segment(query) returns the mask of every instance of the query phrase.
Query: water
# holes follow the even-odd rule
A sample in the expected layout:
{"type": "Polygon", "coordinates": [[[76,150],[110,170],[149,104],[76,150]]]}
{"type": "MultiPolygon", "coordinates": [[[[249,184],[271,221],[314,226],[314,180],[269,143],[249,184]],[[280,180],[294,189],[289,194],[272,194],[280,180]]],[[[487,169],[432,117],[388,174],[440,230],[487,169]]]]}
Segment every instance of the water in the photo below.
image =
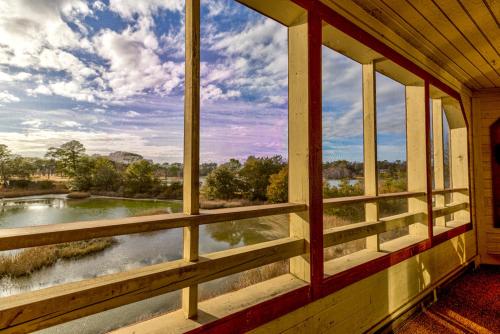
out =
{"type": "MultiPolygon", "coordinates": [[[[53,266],[42,269],[27,277],[13,279],[5,277],[0,280],[0,296],[8,296],[70,282],[78,281],[149,265],[182,258],[182,229],[161,231],[132,235],[116,236],[118,243],[102,252],[77,259],[59,261],[53,266]]],[[[109,219],[140,215],[179,212],[183,208],[180,201],[141,200],[115,199],[94,197],[82,200],[67,200],[64,195],[50,195],[3,200],[0,204],[0,228],[8,228],[103,219],[109,219]]],[[[286,215],[219,223],[200,227],[200,253],[207,253],[279,238],[288,234],[288,219],[286,215]]],[[[179,292],[160,296],[65,324],[43,331],[49,333],[99,333],[106,329],[116,328],[143,318],[145,314],[152,314],[173,310],[179,306],[179,292]]],[[[205,294],[224,289],[218,281],[204,286],[205,294]]],[[[237,279],[235,275],[225,280],[237,279]]]]}
{"type": "MultiPolygon", "coordinates": [[[[330,187],[334,187],[333,186],[337,187],[341,184],[342,180],[340,179],[328,179],[326,181],[330,187]]],[[[350,179],[348,180],[347,180],[349,185],[353,185],[361,181],[357,179],[350,179]]]]}

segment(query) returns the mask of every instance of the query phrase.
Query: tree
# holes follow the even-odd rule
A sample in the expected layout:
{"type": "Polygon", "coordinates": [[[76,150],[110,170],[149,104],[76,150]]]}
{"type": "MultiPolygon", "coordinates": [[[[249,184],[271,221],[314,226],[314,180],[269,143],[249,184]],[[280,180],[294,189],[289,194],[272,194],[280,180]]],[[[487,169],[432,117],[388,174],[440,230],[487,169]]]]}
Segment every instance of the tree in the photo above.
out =
{"type": "Polygon", "coordinates": [[[172,163],[168,165],[167,172],[169,177],[181,177],[182,175],[183,169],[183,165],[180,163],[172,163]]]}
{"type": "Polygon", "coordinates": [[[217,167],[217,163],[203,163],[200,165],[200,169],[199,172],[200,176],[206,176],[217,167]]]}
{"type": "Polygon", "coordinates": [[[125,172],[125,183],[126,191],[130,193],[139,194],[150,193],[153,189],[155,185],[159,183],[159,182],[155,175],[155,169],[154,164],[146,160],[140,160],[133,163],[128,166],[125,172]]]}
{"type": "Polygon", "coordinates": [[[94,167],[95,162],[93,158],[86,156],[82,156],[77,160],[75,169],[70,183],[70,187],[75,190],[82,191],[87,191],[91,189],[92,185],[92,174],[94,167]]]}
{"type": "Polygon", "coordinates": [[[114,191],[118,189],[120,185],[121,181],[121,177],[115,166],[112,161],[104,157],[100,157],[95,160],[93,171],[93,178],[92,183],[94,187],[100,190],[110,191],[114,191]]]}
{"type": "Polygon", "coordinates": [[[251,200],[267,200],[266,194],[270,176],[279,172],[283,168],[285,164],[281,156],[276,155],[270,158],[266,157],[259,158],[252,156],[248,157],[240,171],[240,174],[247,187],[245,197],[251,200]]]}
{"type": "Polygon", "coordinates": [[[11,152],[6,145],[2,144],[0,144],[0,177],[3,185],[7,187],[11,169],[10,163],[12,159],[12,155],[11,152]]]}
{"type": "Polygon", "coordinates": [[[266,193],[268,201],[272,203],[283,203],[288,202],[288,168],[287,166],[283,168],[276,174],[271,175],[269,179],[269,185],[267,188],[267,193],[266,193]]]}
{"type": "Polygon", "coordinates": [[[58,148],[50,147],[46,155],[47,157],[52,158],[58,161],[63,172],[69,176],[72,177],[76,176],[76,174],[80,159],[84,156],[85,151],[85,147],[79,141],[73,140],[63,144],[58,148]]]}
{"type": "Polygon", "coordinates": [[[242,187],[242,183],[238,176],[239,175],[226,164],[225,164],[218,167],[208,174],[203,185],[203,193],[210,199],[221,199],[226,200],[234,198],[240,196],[242,187]]]}
{"type": "Polygon", "coordinates": [[[15,176],[21,179],[29,180],[36,171],[36,166],[31,159],[19,156],[12,156],[9,163],[8,162],[9,168],[9,172],[11,176],[15,176]]]}

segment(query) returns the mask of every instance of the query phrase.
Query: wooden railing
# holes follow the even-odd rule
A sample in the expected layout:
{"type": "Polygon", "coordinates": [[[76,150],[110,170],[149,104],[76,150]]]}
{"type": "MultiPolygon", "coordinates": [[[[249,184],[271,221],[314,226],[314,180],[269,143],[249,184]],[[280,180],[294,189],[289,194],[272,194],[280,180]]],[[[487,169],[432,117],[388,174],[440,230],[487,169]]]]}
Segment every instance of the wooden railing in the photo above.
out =
{"type": "MultiPolygon", "coordinates": [[[[70,283],[12,296],[0,298],[0,332],[5,333],[29,332],[41,329],[145,299],[265,265],[298,256],[307,252],[305,239],[289,237],[258,244],[201,255],[198,261],[191,262],[184,259],[144,267],[79,282],[70,283]]],[[[82,222],[4,229],[0,229],[0,250],[8,250],[46,245],[109,236],[148,232],[251,218],[303,212],[308,209],[305,204],[287,203],[226,209],[206,210],[197,215],[171,214],[82,222]]],[[[423,211],[396,215],[379,219],[373,222],[363,222],[340,227],[331,228],[324,231],[324,247],[336,245],[408,226],[423,221],[427,215],[423,211]]],[[[418,198],[426,195],[421,192],[404,192],[374,196],[359,196],[324,200],[324,208],[351,204],[375,202],[388,199],[418,198]]],[[[435,208],[432,215],[437,217],[467,208],[468,203],[454,203],[443,208],[435,208]]]]}
{"type": "Polygon", "coordinates": [[[306,210],[306,205],[302,204],[287,203],[283,204],[277,204],[231,208],[208,210],[201,211],[199,215],[189,215],[181,213],[133,217],[109,220],[101,220],[58,224],[6,229],[0,229],[0,250],[15,249],[91,239],[95,238],[140,233],[198,225],[203,225],[227,221],[299,212],[306,210]]]}

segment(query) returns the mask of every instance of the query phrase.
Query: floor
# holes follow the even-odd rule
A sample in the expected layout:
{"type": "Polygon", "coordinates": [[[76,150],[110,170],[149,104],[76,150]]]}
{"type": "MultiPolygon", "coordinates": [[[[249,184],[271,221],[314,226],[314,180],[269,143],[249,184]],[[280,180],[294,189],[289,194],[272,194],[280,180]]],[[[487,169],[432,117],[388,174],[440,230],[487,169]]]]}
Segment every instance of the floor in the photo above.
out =
{"type": "Polygon", "coordinates": [[[466,274],[453,282],[441,291],[438,302],[425,311],[409,319],[396,333],[401,334],[422,334],[457,333],[500,334],[500,267],[482,267],[478,271],[466,274]]]}

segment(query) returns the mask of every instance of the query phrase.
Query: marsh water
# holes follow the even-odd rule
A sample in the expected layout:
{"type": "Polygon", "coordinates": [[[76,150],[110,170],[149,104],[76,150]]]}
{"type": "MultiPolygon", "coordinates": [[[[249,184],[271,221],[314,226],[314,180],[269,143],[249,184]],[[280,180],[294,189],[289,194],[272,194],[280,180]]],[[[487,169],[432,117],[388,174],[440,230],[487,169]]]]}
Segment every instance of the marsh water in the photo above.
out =
{"type": "MultiPolygon", "coordinates": [[[[117,243],[104,251],[77,259],[60,260],[54,265],[35,272],[28,276],[20,278],[0,277],[0,296],[4,297],[65,283],[78,281],[158,263],[180,259],[182,255],[182,229],[174,229],[162,231],[116,237],[117,243]]],[[[81,200],[69,200],[63,194],[0,200],[0,228],[10,228],[103,219],[113,219],[141,215],[179,212],[182,208],[181,201],[139,200],[93,197],[81,200]]],[[[288,219],[286,215],[227,222],[201,226],[200,231],[200,253],[208,253],[274,239],[287,235],[288,219]]],[[[170,311],[179,307],[180,297],[179,291],[156,297],[84,318],[45,330],[44,333],[99,333],[141,320],[150,315],[170,311]]],[[[200,295],[210,295],[222,293],[229,287],[231,282],[238,279],[238,274],[229,277],[202,284],[200,288],[200,295]]],[[[10,252],[0,252],[1,256],[10,252]]]]}

